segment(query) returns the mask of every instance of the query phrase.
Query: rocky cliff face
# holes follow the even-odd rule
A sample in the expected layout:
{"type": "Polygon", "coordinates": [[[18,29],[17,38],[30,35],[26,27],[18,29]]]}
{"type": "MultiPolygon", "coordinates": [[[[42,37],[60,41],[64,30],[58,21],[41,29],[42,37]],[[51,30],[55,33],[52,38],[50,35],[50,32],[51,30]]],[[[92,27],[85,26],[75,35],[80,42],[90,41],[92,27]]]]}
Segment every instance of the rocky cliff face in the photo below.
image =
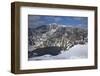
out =
{"type": "Polygon", "coordinates": [[[77,27],[73,27],[62,25],[58,25],[60,24],[52,23],[54,24],[43,25],[36,28],[28,28],[28,43],[29,47],[28,45],[29,49],[27,50],[32,51],[33,51],[37,49],[38,48],[53,47],[59,47],[63,49],[63,50],[67,50],[77,44],[84,44],[88,41],[87,36],[88,35],[87,30],[88,32],[87,28],[77,27]]]}

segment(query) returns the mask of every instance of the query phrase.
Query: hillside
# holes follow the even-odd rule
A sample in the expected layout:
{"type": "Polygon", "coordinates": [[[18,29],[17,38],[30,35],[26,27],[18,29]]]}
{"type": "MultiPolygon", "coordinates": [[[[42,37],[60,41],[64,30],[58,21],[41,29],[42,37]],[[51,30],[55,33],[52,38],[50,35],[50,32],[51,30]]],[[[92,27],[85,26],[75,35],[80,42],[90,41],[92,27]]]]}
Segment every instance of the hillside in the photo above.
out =
{"type": "Polygon", "coordinates": [[[32,52],[38,48],[54,47],[60,47],[62,50],[66,51],[68,50],[75,45],[80,44],[81,44],[81,45],[86,43],[88,42],[87,35],[88,35],[87,30],[88,32],[87,28],[79,27],[74,27],[63,25],[61,25],[54,23],[51,24],[39,26],[35,28],[28,28],[28,46],[29,44],[28,49],[29,52],[33,51],[32,52]]]}

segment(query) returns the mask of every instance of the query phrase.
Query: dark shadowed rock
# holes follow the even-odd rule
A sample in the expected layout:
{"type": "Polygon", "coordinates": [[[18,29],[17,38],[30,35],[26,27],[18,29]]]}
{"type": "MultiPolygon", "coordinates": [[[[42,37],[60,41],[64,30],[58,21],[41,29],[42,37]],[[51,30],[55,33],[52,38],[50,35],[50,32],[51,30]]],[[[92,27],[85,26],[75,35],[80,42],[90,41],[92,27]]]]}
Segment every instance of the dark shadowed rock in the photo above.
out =
{"type": "Polygon", "coordinates": [[[60,54],[62,49],[63,48],[57,47],[47,47],[43,48],[39,48],[30,52],[29,50],[28,55],[29,58],[33,57],[42,56],[47,54],[55,56],[56,55],[60,54]]]}

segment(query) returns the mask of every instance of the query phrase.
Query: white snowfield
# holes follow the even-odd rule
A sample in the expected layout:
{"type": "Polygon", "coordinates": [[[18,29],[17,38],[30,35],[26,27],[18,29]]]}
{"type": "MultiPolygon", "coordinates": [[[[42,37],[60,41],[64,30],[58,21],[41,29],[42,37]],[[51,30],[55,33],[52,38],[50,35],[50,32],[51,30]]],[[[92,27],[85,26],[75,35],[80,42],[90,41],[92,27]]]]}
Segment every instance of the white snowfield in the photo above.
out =
{"type": "Polygon", "coordinates": [[[88,44],[81,45],[79,44],[77,45],[76,45],[68,50],[69,51],[61,51],[61,54],[54,56],[50,55],[46,55],[37,57],[29,58],[29,60],[47,60],[60,59],[77,59],[84,58],[88,58],[88,44]]]}

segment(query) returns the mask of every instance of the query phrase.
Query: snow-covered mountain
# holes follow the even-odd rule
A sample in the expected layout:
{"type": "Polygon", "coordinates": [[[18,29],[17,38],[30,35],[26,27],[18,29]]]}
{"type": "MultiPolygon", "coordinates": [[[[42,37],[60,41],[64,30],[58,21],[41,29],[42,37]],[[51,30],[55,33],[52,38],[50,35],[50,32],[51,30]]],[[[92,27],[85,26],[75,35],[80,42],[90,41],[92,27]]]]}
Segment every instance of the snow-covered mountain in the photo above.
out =
{"type": "Polygon", "coordinates": [[[59,47],[63,50],[67,50],[74,46],[74,45],[79,44],[84,44],[88,41],[87,36],[88,35],[87,30],[88,32],[87,28],[73,27],[64,25],[60,25],[55,23],[51,23],[53,24],[43,25],[36,28],[28,28],[28,46],[29,44],[28,48],[29,52],[36,50],[38,48],[53,47],[59,47]]]}

